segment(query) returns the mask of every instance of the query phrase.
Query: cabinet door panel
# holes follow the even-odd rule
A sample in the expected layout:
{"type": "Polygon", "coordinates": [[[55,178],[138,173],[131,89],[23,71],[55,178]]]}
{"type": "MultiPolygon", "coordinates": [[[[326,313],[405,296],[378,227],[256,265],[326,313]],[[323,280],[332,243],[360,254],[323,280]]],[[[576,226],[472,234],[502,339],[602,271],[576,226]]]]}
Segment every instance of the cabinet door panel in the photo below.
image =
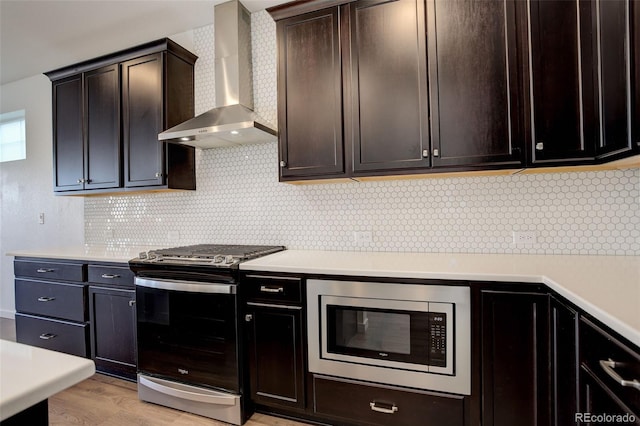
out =
{"type": "Polygon", "coordinates": [[[625,152],[632,148],[631,130],[630,79],[630,45],[629,32],[630,28],[629,1],[625,0],[610,0],[596,2],[597,36],[597,55],[599,66],[598,84],[600,100],[600,130],[598,152],[601,156],[625,152]]]}
{"type": "Polygon", "coordinates": [[[633,139],[636,145],[636,148],[640,149],[640,2],[636,1],[630,2],[632,21],[632,28],[631,30],[633,39],[631,52],[633,56],[631,62],[634,69],[633,73],[632,92],[632,122],[635,126],[633,139]]]}
{"type": "Polygon", "coordinates": [[[121,186],[120,161],[120,103],[119,68],[117,64],[86,73],[84,77],[85,83],[86,136],[85,149],[85,171],[84,175],[87,179],[85,189],[117,188],[121,186]]]}
{"type": "Polygon", "coordinates": [[[344,162],[342,122],[342,79],[341,68],[338,7],[285,20],[278,22],[279,58],[279,98],[280,158],[286,165],[281,168],[281,176],[309,176],[344,172],[344,162]]]}
{"type": "Polygon", "coordinates": [[[249,355],[252,398],[255,402],[270,405],[304,408],[304,373],[301,331],[302,327],[301,310],[274,309],[251,307],[252,320],[249,329],[249,355]]]}
{"type": "Polygon", "coordinates": [[[54,150],[53,154],[54,166],[54,191],[83,190],[82,178],[84,180],[83,121],[83,115],[82,74],[64,79],[53,83],[53,144],[54,150]]]}
{"type": "Polygon", "coordinates": [[[575,423],[575,414],[578,409],[577,401],[579,393],[578,384],[579,371],[578,352],[578,312],[551,298],[550,311],[550,339],[552,359],[551,366],[551,391],[552,395],[551,424],[555,426],[561,426],[575,423]]]}
{"type": "Polygon", "coordinates": [[[532,134],[531,155],[533,164],[541,164],[557,162],[579,162],[583,160],[593,159],[595,145],[594,66],[591,41],[592,11],[590,2],[557,0],[531,0],[529,9],[530,33],[530,62],[531,80],[530,85],[532,105],[532,134]]]}
{"type": "Polygon", "coordinates": [[[491,163],[517,166],[522,163],[522,147],[523,141],[520,129],[520,112],[518,90],[518,73],[516,65],[516,23],[515,6],[512,1],[437,1],[429,1],[429,45],[433,147],[438,150],[438,155],[433,158],[433,167],[454,166],[477,166],[491,163]]]}
{"type": "Polygon", "coordinates": [[[352,124],[354,137],[353,154],[353,171],[385,170],[424,167],[429,167],[428,155],[423,157],[423,150],[429,151],[426,70],[425,16],[423,2],[414,0],[388,1],[375,1],[365,0],[351,5],[352,94],[352,124]]]}
{"type": "Polygon", "coordinates": [[[549,424],[548,367],[548,355],[547,334],[548,300],[546,295],[519,293],[489,292],[482,292],[482,410],[483,424],[498,426],[522,425],[539,426],[549,424]]]}
{"type": "Polygon", "coordinates": [[[163,113],[163,70],[161,54],[154,54],[122,63],[123,140],[125,151],[125,187],[160,185],[165,183],[164,169],[166,144],[158,141],[158,133],[164,130],[163,113]]]}
{"type": "Polygon", "coordinates": [[[98,370],[120,375],[131,379],[135,378],[136,366],[136,339],[135,294],[135,290],[110,289],[91,286],[89,290],[89,297],[91,324],[91,356],[94,360],[98,370]]]}

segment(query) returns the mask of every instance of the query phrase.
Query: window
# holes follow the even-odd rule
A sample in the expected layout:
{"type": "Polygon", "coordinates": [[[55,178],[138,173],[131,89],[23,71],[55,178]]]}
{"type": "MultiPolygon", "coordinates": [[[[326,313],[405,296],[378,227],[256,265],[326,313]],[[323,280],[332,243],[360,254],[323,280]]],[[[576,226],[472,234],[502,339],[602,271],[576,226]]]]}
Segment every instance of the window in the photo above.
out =
{"type": "Polygon", "coordinates": [[[26,159],[26,151],[25,110],[20,110],[11,112],[0,114],[0,162],[5,162],[26,159]]]}

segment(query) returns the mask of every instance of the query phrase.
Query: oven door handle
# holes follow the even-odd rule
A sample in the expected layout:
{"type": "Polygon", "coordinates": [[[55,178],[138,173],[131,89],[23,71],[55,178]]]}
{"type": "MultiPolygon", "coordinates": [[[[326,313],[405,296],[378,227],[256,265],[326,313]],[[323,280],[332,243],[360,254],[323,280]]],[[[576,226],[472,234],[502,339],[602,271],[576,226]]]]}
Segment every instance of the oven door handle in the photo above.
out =
{"type": "Polygon", "coordinates": [[[135,286],[166,290],[171,290],[184,292],[197,293],[236,294],[236,286],[231,284],[215,283],[205,283],[194,281],[165,280],[163,279],[150,279],[135,277],[135,286]]]}
{"type": "Polygon", "coordinates": [[[139,376],[139,383],[162,394],[168,395],[185,400],[221,405],[225,405],[232,406],[236,405],[237,397],[232,395],[228,396],[224,395],[211,395],[183,390],[170,387],[157,383],[144,377],[139,376]]]}

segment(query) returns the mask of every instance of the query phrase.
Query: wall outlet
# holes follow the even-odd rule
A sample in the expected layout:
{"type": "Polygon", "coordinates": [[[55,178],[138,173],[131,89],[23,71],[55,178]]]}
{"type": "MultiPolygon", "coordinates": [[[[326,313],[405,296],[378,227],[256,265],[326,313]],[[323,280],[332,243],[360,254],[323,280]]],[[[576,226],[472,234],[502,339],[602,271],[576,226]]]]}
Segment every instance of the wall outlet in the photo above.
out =
{"type": "Polygon", "coordinates": [[[536,233],[532,231],[513,231],[513,244],[518,245],[530,245],[536,243],[536,233]]]}
{"type": "Polygon", "coordinates": [[[371,244],[373,241],[372,231],[354,231],[353,233],[353,237],[354,243],[357,245],[371,244]]]}
{"type": "Polygon", "coordinates": [[[44,224],[45,222],[45,215],[42,211],[42,213],[39,213],[39,224],[44,224]]]}

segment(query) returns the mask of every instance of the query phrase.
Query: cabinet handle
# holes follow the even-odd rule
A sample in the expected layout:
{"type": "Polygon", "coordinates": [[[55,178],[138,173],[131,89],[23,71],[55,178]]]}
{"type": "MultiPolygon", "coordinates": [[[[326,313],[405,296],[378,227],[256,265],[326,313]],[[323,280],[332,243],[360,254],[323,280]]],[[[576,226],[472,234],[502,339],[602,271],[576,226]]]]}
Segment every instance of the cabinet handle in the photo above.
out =
{"type": "Polygon", "coordinates": [[[538,142],[537,144],[536,142],[535,148],[536,150],[541,151],[544,149],[544,145],[543,142],[538,142]]]}
{"type": "Polygon", "coordinates": [[[423,158],[428,158],[429,156],[429,151],[426,149],[422,151],[422,154],[423,158]]]}
{"type": "Polygon", "coordinates": [[[246,314],[245,317],[245,321],[247,322],[251,322],[253,318],[254,317],[250,314],[246,314]]]}
{"type": "Polygon", "coordinates": [[[38,297],[37,301],[38,300],[40,302],[47,302],[55,300],[55,297],[38,297]]]}
{"type": "Polygon", "coordinates": [[[52,333],[44,333],[40,335],[39,338],[45,340],[49,340],[54,338],[58,336],[57,335],[52,333]]]}
{"type": "Polygon", "coordinates": [[[382,407],[378,407],[376,401],[374,401],[369,404],[372,411],[374,411],[387,414],[393,414],[397,412],[398,412],[398,408],[395,404],[391,404],[390,408],[382,407]]]}
{"type": "Polygon", "coordinates": [[[155,176],[156,178],[160,178],[164,175],[162,173],[158,172],[159,173],[155,173],[155,176]]]}
{"type": "Polygon", "coordinates": [[[274,287],[261,286],[260,289],[261,292],[268,293],[284,293],[284,289],[283,287],[279,287],[273,288],[274,287]]]}
{"type": "Polygon", "coordinates": [[[35,271],[38,273],[46,273],[53,272],[56,270],[52,269],[50,269],[40,268],[35,271]]]}
{"type": "Polygon", "coordinates": [[[101,277],[107,279],[114,279],[119,278],[122,276],[115,274],[102,274],[101,277]]]}
{"type": "Polygon", "coordinates": [[[434,149],[433,152],[433,156],[435,157],[439,157],[439,149],[434,149]]]}
{"type": "Polygon", "coordinates": [[[613,379],[622,386],[635,388],[635,389],[640,391],[640,382],[637,380],[626,380],[621,377],[614,369],[616,366],[622,364],[609,359],[608,361],[604,360],[599,361],[601,368],[613,379]]]}
{"type": "Polygon", "coordinates": [[[280,160],[280,167],[284,168],[284,167],[288,166],[287,165],[286,161],[282,160],[281,162],[280,160]]]}
{"type": "Polygon", "coordinates": [[[129,300],[128,303],[130,307],[133,307],[136,303],[136,301],[134,300],[129,300]]]}

